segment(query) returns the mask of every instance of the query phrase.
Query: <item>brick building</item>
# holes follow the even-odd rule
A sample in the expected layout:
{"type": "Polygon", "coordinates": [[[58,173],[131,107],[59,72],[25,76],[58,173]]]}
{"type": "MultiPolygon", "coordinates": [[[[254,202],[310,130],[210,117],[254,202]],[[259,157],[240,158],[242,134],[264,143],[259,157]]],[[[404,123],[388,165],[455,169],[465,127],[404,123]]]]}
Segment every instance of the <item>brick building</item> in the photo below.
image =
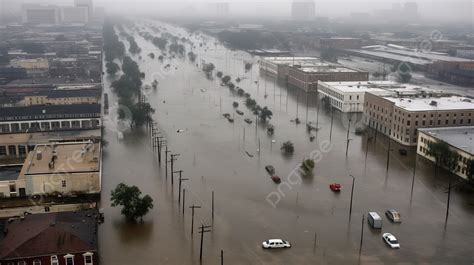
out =
{"type": "Polygon", "coordinates": [[[397,92],[389,92],[382,94],[366,93],[364,101],[364,115],[365,123],[370,127],[388,136],[401,144],[411,146],[415,146],[418,141],[418,128],[472,126],[474,117],[474,105],[469,98],[457,96],[451,96],[430,94],[423,91],[415,94],[411,92],[404,94],[397,92]]]}

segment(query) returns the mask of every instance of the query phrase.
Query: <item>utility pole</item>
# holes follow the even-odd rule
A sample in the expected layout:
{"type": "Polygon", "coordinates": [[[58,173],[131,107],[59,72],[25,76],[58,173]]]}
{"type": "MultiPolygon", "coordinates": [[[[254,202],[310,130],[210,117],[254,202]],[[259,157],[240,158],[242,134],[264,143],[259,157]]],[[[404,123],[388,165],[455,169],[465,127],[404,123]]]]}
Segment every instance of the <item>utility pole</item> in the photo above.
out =
{"type": "Polygon", "coordinates": [[[297,97],[296,113],[296,119],[298,119],[298,115],[299,101],[299,94],[297,97]]]}
{"type": "Polygon", "coordinates": [[[449,178],[448,194],[447,203],[446,216],[445,223],[447,223],[449,215],[450,202],[451,190],[451,178],[449,178]]]}
{"type": "Polygon", "coordinates": [[[212,220],[214,220],[214,191],[212,191],[212,205],[211,203],[212,211],[212,220]]]}
{"type": "Polygon", "coordinates": [[[220,257],[221,263],[219,264],[223,265],[224,263],[224,257],[223,250],[221,250],[221,254],[220,257]]]}
{"type": "Polygon", "coordinates": [[[386,173],[388,173],[389,166],[390,160],[391,144],[391,139],[389,135],[388,139],[389,143],[388,142],[387,156],[386,169],[386,173]]]}
{"type": "Polygon", "coordinates": [[[191,228],[191,235],[193,235],[194,225],[194,217],[195,209],[201,208],[201,206],[197,206],[193,204],[193,205],[188,208],[191,208],[192,209],[192,213],[191,228]]]}
{"type": "Polygon", "coordinates": [[[168,172],[168,153],[172,152],[170,151],[168,151],[168,147],[166,144],[165,149],[165,175],[167,180],[168,172]]]}
{"type": "Polygon", "coordinates": [[[366,169],[367,162],[368,150],[369,146],[369,142],[371,138],[369,135],[368,131],[366,131],[366,139],[367,137],[366,143],[365,158],[365,167],[366,169]]]}
{"type": "Polygon", "coordinates": [[[175,157],[179,156],[181,154],[172,154],[169,156],[171,156],[170,160],[171,166],[171,187],[175,186],[174,185],[174,174],[173,176],[174,168],[174,161],[178,160],[175,157]]]}
{"type": "Polygon", "coordinates": [[[330,142],[332,138],[333,123],[334,115],[334,109],[331,105],[331,118],[330,133],[330,142]]]}
{"type": "Polygon", "coordinates": [[[158,145],[158,160],[161,165],[161,151],[162,145],[164,141],[165,140],[160,140],[164,137],[161,136],[159,136],[157,137],[158,145]]]}
{"type": "MultiPolygon", "coordinates": [[[[318,99],[318,95],[317,98],[317,110],[316,125],[316,132],[320,131],[319,130],[319,121],[320,105],[320,101],[318,99]]],[[[332,132],[331,133],[332,135],[332,132]]]]}
{"type": "Polygon", "coordinates": [[[179,173],[179,177],[178,181],[179,181],[178,185],[179,187],[179,191],[178,204],[180,205],[181,194],[181,190],[182,182],[190,179],[184,179],[182,178],[182,174],[183,170],[178,170],[180,171],[176,171],[172,173],[179,173]]]}
{"type": "Polygon", "coordinates": [[[199,233],[201,234],[201,238],[200,251],[200,261],[202,261],[203,245],[203,243],[204,233],[211,232],[210,227],[212,226],[205,226],[203,223],[200,228],[200,229],[199,233]]]}
{"type": "Polygon", "coordinates": [[[364,223],[365,217],[363,213],[362,218],[361,233],[360,244],[359,253],[359,257],[361,254],[362,247],[363,241],[364,225],[364,223]]]}
{"type": "Polygon", "coordinates": [[[353,181],[352,180],[351,196],[350,203],[349,216],[349,220],[351,217],[352,210],[353,200],[353,196],[355,181],[355,177],[353,175],[349,175],[351,176],[353,181]]]}
{"type": "Polygon", "coordinates": [[[416,173],[417,158],[417,154],[415,154],[415,163],[413,169],[412,181],[411,186],[411,195],[410,202],[411,202],[413,194],[414,186],[415,177],[416,173]]]}
{"type": "Polygon", "coordinates": [[[308,118],[309,104],[309,98],[307,95],[306,100],[307,98],[306,103],[306,123],[308,123],[308,118]]]}
{"type": "Polygon", "coordinates": [[[183,197],[182,212],[184,218],[184,216],[185,210],[184,212],[185,206],[185,199],[186,189],[183,189],[183,197]]]}
{"type": "Polygon", "coordinates": [[[347,131],[347,135],[346,137],[347,141],[346,148],[346,158],[348,154],[348,151],[349,143],[351,139],[349,139],[350,126],[351,120],[352,119],[349,119],[347,131]]]}

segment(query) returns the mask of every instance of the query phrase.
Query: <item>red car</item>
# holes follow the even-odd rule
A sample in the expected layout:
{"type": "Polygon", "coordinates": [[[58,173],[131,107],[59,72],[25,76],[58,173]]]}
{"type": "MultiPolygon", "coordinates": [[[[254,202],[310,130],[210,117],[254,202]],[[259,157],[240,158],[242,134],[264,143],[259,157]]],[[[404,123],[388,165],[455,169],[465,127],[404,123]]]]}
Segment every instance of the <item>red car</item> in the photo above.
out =
{"type": "Polygon", "coordinates": [[[272,178],[271,179],[276,183],[280,183],[281,181],[281,180],[278,176],[274,175],[270,177],[272,178]]]}
{"type": "Polygon", "coordinates": [[[333,183],[329,185],[330,189],[335,192],[337,192],[341,191],[342,186],[340,184],[336,183],[333,183]]]}

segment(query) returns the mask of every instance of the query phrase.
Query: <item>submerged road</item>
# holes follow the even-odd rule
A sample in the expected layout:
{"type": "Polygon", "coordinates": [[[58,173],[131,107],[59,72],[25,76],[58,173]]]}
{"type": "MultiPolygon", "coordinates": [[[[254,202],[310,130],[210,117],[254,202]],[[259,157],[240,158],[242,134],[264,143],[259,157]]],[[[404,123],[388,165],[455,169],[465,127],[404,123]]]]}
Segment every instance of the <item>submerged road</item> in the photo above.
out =
{"type": "Polygon", "coordinates": [[[110,91],[110,78],[105,79],[105,91],[109,93],[111,109],[104,122],[106,126],[102,199],[101,204],[105,212],[105,223],[99,227],[101,264],[198,264],[200,239],[196,229],[202,224],[212,225],[211,232],[204,235],[203,264],[219,264],[220,250],[224,251],[225,264],[472,264],[473,260],[474,231],[472,227],[474,208],[472,196],[455,189],[452,194],[449,220],[445,225],[447,174],[443,172],[434,177],[432,165],[418,161],[413,194],[411,190],[415,150],[410,149],[407,157],[398,155],[399,146],[393,145],[388,173],[386,169],[387,139],[379,134],[376,142],[354,133],[355,128],[362,124],[361,117],[335,113],[332,136],[329,142],[331,116],[321,105],[319,118],[316,98],[286,87],[259,73],[257,59],[242,51],[230,51],[209,35],[191,36],[182,28],[156,22],[137,22],[141,31],[153,32],[149,25],[164,27],[168,32],[191,39],[196,45],[197,60],[193,64],[186,58],[176,58],[162,62],[146,55],[151,52],[159,54],[158,48],[129,29],[142,51],[140,55],[133,56],[146,76],[144,83],[149,84],[156,78],[159,82],[158,89],[145,91],[148,102],[156,109],[154,118],[172,153],[179,153],[174,170],[183,170],[183,177],[190,179],[182,184],[186,191],[186,207],[184,216],[178,202],[177,180],[171,188],[170,174],[166,179],[164,161],[160,165],[153,154],[149,135],[143,130],[126,132],[123,140],[117,140],[115,95],[110,91]],[[154,199],[155,208],[145,217],[143,224],[128,224],[120,214],[120,209],[110,207],[110,191],[120,182],[135,185],[154,199]],[[220,85],[218,80],[208,80],[196,64],[201,65],[202,60],[216,64],[216,69],[243,81],[235,84],[251,94],[261,106],[269,106],[274,115],[270,122],[275,126],[275,134],[271,137],[266,134],[266,125],[255,125],[255,116],[246,108],[242,98],[220,85]],[[359,256],[362,217],[370,210],[383,215],[388,208],[398,208],[404,222],[392,225],[385,217],[382,230],[372,230],[364,221],[363,245],[359,256]],[[298,177],[294,173],[303,159],[309,157],[317,160],[313,176],[298,177]],[[262,250],[261,242],[271,238],[282,238],[292,243],[292,249],[262,250]],[[389,249],[382,240],[383,232],[391,232],[400,239],[400,250],[389,249]],[[272,182],[263,166],[272,164],[283,181],[279,186],[272,182]],[[311,143],[305,122],[318,120],[320,129],[311,143]],[[235,123],[229,123],[221,114],[228,113],[234,116],[233,101],[238,101],[244,115],[235,114],[235,123]],[[283,156],[280,150],[281,144],[289,140],[294,143],[295,153],[291,156],[283,156]],[[202,207],[195,211],[194,232],[191,236],[191,211],[188,207],[194,204],[202,207]],[[334,182],[342,183],[344,189],[339,193],[330,192],[328,185],[334,182]],[[352,179],[349,175],[355,176],[352,216],[349,211],[352,179]],[[213,190],[215,197],[215,217],[211,215],[211,198],[213,190]],[[346,137],[349,118],[349,150],[346,158],[346,137]],[[245,73],[244,62],[253,62],[252,70],[245,73]],[[297,117],[303,122],[298,125],[290,121],[297,117]],[[254,120],[250,125],[244,122],[245,117],[254,120]]]}

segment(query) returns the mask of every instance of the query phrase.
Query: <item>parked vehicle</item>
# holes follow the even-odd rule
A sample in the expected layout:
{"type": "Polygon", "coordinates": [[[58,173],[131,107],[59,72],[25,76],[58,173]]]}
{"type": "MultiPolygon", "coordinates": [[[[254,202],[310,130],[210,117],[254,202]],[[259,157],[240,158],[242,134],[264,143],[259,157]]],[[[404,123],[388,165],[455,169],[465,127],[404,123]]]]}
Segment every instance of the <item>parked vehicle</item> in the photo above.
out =
{"type": "Polygon", "coordinates": [[[332,191],[337,192],[341,191],[342,187],[342,185],[338,183],[331,183],[329,186],[332,191]]]}
{"type": "Polygon", "coordinates": [[[403,156],[406,156],[408,152],[407,151],[406,149],[399,149],[399,154],[403,156]]]}
{"type": "Polygon", "coordinates": [[[275,174],[275,169],[272,165],[268,165],[266,166],[265,167],[266,171],[271,175],[275,174]]]}
{"type": "Polygon", "coordinates": [[[240,110],[236,110],[236,113],[240,115],[243,115],[244,113],[244,112],[240,110]]]}
{"type": "Polygon", "coordinates": [[[251,124],[253,121],[251,119],[247,118],[244,120],[244,121],[249,124],[251,124]]]}
{"type": "Polygon", "coordinates": [[[262,248],[266,249],[277,248],[290,248],[291,246],[291,244],[287,241],[280,239],[269,239],[269,240],[262,242],[262,248]]]}
{"type": "Polygon", "coordinates": [[[382,219],[378,213],[376,212],[369,212],[368,215],[368,222],[371,227],[375,229],[381,229],[382,227],[382,219]]]}
{"type": "Polygon", "coordinates": [[[384,233],[382,236],[384,241],[393,249],[397,249],[400,248],[400,245],[396,237],[390,233],[384,233]]]}
{"type": "Polygon", "coordinates": [[[386,211],[385,214],[389,220],[390,220],[395,223],[399,223],[401,222],[401,218],[400,214],[397,210],[393,209],[390,209],[386,211]]]}
{"type": "Polygon", "coordinates": [[[233,123],[234,121],[234,119],[230,117],[227,118],[229,122],[233,123]]]}
{"type": "Polygon", "coordinates": [[[223,113],[225,114],[221,114],[226,118],[229,118],[230,116],[230,114],[228,113],[223,113]]]}
{"type": "Polygon", "coordinates": [[[280,184],[281,180],[278,176],[274,175],[272,176],[271,177],[271,178],[274,182],[278,184],[279,182],[280,184]]]}

